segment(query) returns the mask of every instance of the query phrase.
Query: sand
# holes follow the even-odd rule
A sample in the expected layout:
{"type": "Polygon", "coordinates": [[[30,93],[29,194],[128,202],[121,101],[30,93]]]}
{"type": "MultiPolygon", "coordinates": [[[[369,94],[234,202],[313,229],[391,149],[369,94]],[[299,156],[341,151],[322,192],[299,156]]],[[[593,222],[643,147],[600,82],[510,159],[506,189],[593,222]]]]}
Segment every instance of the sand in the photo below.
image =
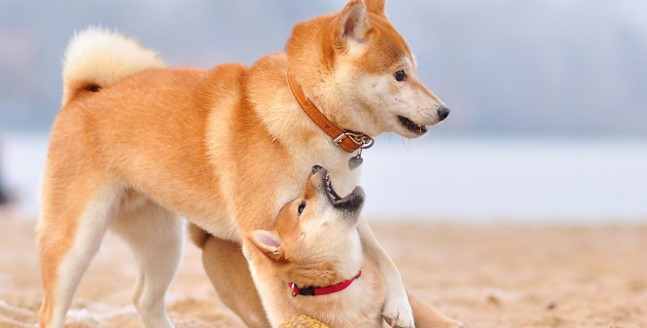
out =
{"type": "MultiPolygon", "coordinates": [[[[410,290],[445,313],[474,327],[647,327],[647,225],[606,225],[584,226],[486,224],[453,224],[397,222],[373,222],[374,230],[401,270],[405,284],[410,290]]],[[[68,327],[143,327],[130,301],[135,275],[133,260],[128,250],[118,238],[109,233],[80,285],[68,316],[68,327]]],[[[34,221],[0,216],[0,327],[34,327],[41,298],[40,276],[34,242],[34,221]]],[[[177,327],[242,327],[241,322],[218,300],[201,267],[199,249],[187,242],[183,262],[168,294],[169,313],[177,327]]]]}

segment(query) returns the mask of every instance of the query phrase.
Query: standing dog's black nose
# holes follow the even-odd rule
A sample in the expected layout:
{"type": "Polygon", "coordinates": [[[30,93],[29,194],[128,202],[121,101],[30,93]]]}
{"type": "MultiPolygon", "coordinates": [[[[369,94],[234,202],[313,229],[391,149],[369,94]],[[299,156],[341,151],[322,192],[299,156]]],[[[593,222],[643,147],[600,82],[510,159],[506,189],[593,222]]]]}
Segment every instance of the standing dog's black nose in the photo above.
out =
{"type": "Polygon", "coordinates": [[[450,109],[444,106],[442,107],[441,107],[437,110],[439,121],[441,121],[448,117],[449,113],[450,115],[450,109]]]}
{"type": "Polygon", "coordinates": [[[318,165],[314,165],[312,168],[312,174],[313,174],[320,170],[321,168],[322,170],[322,166],[318,165]]]}

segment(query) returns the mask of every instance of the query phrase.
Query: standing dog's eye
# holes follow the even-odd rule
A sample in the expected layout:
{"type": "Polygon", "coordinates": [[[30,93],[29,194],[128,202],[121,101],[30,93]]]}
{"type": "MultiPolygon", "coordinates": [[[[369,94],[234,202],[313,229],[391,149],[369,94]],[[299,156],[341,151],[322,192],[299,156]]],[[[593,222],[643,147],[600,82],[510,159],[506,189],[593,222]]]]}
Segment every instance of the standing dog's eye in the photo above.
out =
{"type": "Polygon", "coordinates": [[[302,201],[298,207],[298,215],[300,216],[304,210],[306,206],[306,205],[305,201],[302,201]]]}
{"type": "Polygon", "coordinates": [[[395,77],[396,81],[400,82],[405,80],[407,76],[404,70],[398,70],[394,75],[394,79],[395,77]]]}

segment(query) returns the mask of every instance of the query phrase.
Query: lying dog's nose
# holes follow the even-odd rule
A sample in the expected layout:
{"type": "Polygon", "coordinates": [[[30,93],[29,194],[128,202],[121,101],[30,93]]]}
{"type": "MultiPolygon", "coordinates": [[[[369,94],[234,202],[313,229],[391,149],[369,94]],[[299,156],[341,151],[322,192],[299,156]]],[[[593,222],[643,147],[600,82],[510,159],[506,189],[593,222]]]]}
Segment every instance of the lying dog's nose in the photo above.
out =
{"type": "Polygon", "coordinates": [[[322,170],[322,166],[318,165],[314,165],[312,168],[312,174],[313,174],[320,170],[321,168],[322,170]]]}
{"type": "Polygon", "coordinates": [[[448,117],[449,113],[450,115],[450,109],[444,106],[442,107],[441,107],[437,110],[438,116],[439,121],[441,121],[448,117]]]}

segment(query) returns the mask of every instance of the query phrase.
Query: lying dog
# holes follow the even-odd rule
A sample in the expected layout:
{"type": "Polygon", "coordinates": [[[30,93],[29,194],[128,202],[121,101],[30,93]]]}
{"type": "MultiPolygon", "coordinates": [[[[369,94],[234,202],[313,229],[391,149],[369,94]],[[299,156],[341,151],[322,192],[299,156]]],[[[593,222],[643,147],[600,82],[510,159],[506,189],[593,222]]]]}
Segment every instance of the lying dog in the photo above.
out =
{"type": "MultiPolygon", "coordinates": [[[[386,290],[383,277],[376,262],[363,251],[358,229],[359,214],[364,202],[364,191],[358,186],[346,197],[340,197],[333,188],[329,172],[316,165],[307,181],[303,195],[287,203],[280,211],[271,230],[256,230],[248,234],[248,238],[260,251],[262,259],[255,263],[263,274],[259,277],[270,284],[264,299],[276,298],[275,303],[284,305],[272,316],[283,322],[300,315],[311,317],[331,327],[383,327],[381,311],[385,301],[386,290]]],[[[437,319],[438,315],[430,316],[432,310],[427,308],[418,300],[410,296],[414,311],[416,327],[460,327],[458,323],[449,324],[450,320],[442,321],[437,319]]]]}
{"type": "MultiPolygon", "coordinates": [[[[372,145],[372,137],[391,130],[411,139],[420,136],[450,113],[440,100],[427,89],[415,73],[415,60],[405,41],[389,23],[384,13],[384,0],[351,0],[339,13],[315,18],[296,25],[283,53],[266,56],[249,67],[238,64],[222,64],[210,70],[166,68],[156,55],[133,41],[115,33],[92,28],[73,38],[65,54],[63,106],[52,128],[42,190],[42,210],[38,237],[44,296],[39,318],[41,327],[62,327],[76,287],[108,228],[118,233],[132,248],[140,271],[133,300],[146,327],[173,327],[166,313],[164,295],[178,267],[183,246],[183,217],[215,237],[202,245],[212,245],[216,239],[242,243],[244,253],[251,248],[242,236],[251,231],[270,228],[281,206],[301,193],[301,188],[312,165],[318,162],[331,170],[340,191],[349,190],[358,182],[361,150],[372,145]]],[[[255,287],[265,296],[270,285],[258,277],[264,274],[251,259],[247,265],[239,251],[219,258],[212,253],[219,248],[205,248],[205,259],[217,259],[207,272],[224,268],[243,283],[233,291],[224,282],[217,286],[222,299],[238,313],[249,326],[279,325],[277,318],[264,316],[284,306],[273,299],[258,299],[255,287]]],[[[358,231],[364,251],[376,262],[385,279],[386,296],[382,314],[400,327],[413,327],[413,315],[398,270],[376,240],[364,218],[359,221],[358,231]]]]}
{"type": "Polygon", "coordinates": [[[364,202],[364,192],[358,186],[347,196],[342,198],[334,191],[328,171],[316,166],[307,181],[304,194],[284,206],[280,211],[271,230],[255,230],[247,236],[266,257],[256,262],[257,268],[262,274],[258,276],[269,284],[262,298],[278,298],[274,303],[285,305],[270,315],[283,323],[294,316],[306,315],[321,321],[332,327],[380,327],[382,320],[381,311],[386,295],[384,280],[375,261],[363,253],[358,229],[359,214],[364,202]]]}

